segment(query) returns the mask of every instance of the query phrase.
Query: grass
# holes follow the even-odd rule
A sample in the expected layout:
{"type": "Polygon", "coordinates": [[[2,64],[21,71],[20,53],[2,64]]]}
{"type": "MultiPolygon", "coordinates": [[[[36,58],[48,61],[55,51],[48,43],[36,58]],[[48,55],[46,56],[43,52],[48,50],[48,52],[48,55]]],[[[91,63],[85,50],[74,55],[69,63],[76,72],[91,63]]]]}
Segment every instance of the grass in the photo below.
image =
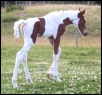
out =
{"type": "Polygon", "coordinates": [[[98,48],[94,48],[90,47],[90,48],[79,47],[79,49],[77,49],[74,47],[70,47],[62,46],[62,53],[59,60],[59,74],[62,80],[62,82],[60,83],[56,82],[53,77],[50,80],[46,78],[47,72],[53,60],[52,57],[52,47],[48,46],[40,46],[42,47],[37,46],[33,47],[29,52],[28,59],[28,66],[30,73],[32,77],[33,83],[32,85],[28,84],[25,78],[25,75],[23,67],[22,63],[21,65],[20,63],[18,75],[18,80],[17,82],[19,86],[19,88],[15,89],[14,90],[11,82],[12,74],[14,67],[15,64],[13,63],[15,62],[16,52],[20,50],[21,48],[21,46],[4,46],[3,45],[1,54],[2,52],[1,59],[2,57],[1,64],[2,62],[1,73],[1,93],[4,94],[4,93],[8,94],[12,93],[13,94],[20,93],[24,94],[28,93],[38,94],[42,93],[47,94],[57,93],[66,94],[68,93],[69,94],[73,93],[78,94],[93,94],[97,93],[97,94],[101,93],[101,82],[100,77],[101,79],[101,74],[100,69],[101,71],[100,53],[100,49],[98,48]]]}
{"type": "Polygon", "coordinates": [[[100,94],[101,92],[101,14],[100,10],[101,10],[100,6],[76,5],[52,5],[46,4],[48,5],[37,5],[26,7],[25,7],[23,11],[18,11],[18,10],[6,13],[5,9],[1,9],[1,21],[10,16],[14,13],[14,17],[21,19],[25,19],[29,17],[37,16],[41,16],[46,14],[52,11],[61,10],[73,9],[77,9],[81,8],[82,10],[86,8],[87,10],[85,17],[87,21],[87,28],[89,35],[83,39],[79,32],[78,39],[78,49],[76,49],[75,42],[75,29],[73,25],[70,25],[66,27],[66,31],[61,38],[61,42],[60,44],[62,51],[61,55],[59,59],[59,75],[62,81],[61,83],[56,82],[54,78],[49,79],[48,80],[46,76],[49,69],[52,63],[53,59],[52,55],[53,53],[53,48],[47,40],[43,38],[37,38],[37,41],[35,45],[30,50],[28,56],[28,66],[33,82],[32,86],[26,81],[25,76],[24,69],[22,64],[21,63],[19,67],[18,78],[17,82],[19,87],[17,89],[13,89],[13,86],[11,81],[14,67],[15,63],[16,54],[23,46],[23,39],[21,36],[18,40],[13,37],[13,26],[14,22],[1,22],[1,94],[28,94],[26,93],[33,94],[100,94]]]}

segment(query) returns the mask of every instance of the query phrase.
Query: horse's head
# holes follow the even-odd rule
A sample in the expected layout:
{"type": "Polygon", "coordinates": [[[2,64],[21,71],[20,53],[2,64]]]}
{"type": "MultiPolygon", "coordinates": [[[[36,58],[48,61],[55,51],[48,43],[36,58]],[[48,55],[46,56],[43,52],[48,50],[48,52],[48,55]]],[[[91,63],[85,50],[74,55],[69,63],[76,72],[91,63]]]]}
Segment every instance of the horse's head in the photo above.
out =
{"type": "Polygon", "coordinates": [[[80,8],[79,10],[80,12],[79,12],[77,16],[78,16],[78,19],[73,20],[72,22],[80,31],[83,36],[87,36],[88,33],[87,32],[85,24],[86,20],[85,20],[84,16],[86,9],[82,11],[80,11],[80,8]]]}

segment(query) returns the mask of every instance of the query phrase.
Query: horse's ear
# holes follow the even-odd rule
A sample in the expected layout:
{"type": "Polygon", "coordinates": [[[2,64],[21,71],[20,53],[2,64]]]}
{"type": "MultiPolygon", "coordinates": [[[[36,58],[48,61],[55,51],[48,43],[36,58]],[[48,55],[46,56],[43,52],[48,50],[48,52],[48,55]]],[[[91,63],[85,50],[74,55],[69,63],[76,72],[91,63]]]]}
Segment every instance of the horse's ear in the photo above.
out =
{"type": "Polygon", "coordinates": [[[78,14],[78,16],[79,18],[85,14],[86,10],[86,8],[78,14]]]}
{"type": "Polygon", "coordinates": [[[86,9],[86,8],[81,12],[83,16],[84,13],[85,15],[86,9]]]}

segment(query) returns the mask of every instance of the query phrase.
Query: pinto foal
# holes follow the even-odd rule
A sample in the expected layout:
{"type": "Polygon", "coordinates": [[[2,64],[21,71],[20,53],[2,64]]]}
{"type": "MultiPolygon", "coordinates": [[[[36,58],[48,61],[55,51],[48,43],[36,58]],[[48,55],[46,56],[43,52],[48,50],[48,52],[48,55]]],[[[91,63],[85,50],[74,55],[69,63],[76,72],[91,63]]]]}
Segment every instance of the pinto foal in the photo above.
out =
{"type": "Polygon", "coordinates": [[[85,20],[84,18],[85,10],[82,11],[78,10],[72,11],[74,10],[71,10],[67,11],[58,11],[52,12],[42,17],[29,18],[26,20],[22,20],[24,19],[19,20],[14,23],[14,34],[15,38],[18,38],[19,36],[19,30],[18,28],[20,24],[20,30],[24,38],[24,45],[22,49],[18,52],[17,53],[16,58],[15,65],[13,73],[12,82],[14,88],[16,88],[18,87],[17,82],[17,75],[19,67],[20,62],[22,61],[23,63],[26,76],[26,80],[27,79],[29,83],[33,83],[28,69],[27,62],[27,58],[28,52],[33,45],[34,44],[35,44],[37,36],[38,37],[44,37],[48,39],[53,46],[54,50],[53,55],[53,62],[47,75],[49,77],[54,76],[56,80],[56,81],[60,82],[61,81],[58,75],[58,60],[61,53],[61,48],[59,46],[60,42],[60,38],[65,31],[65,26],[70,25],[68,24],[73,24],[78,28],[82,35],[82,36],[86,36],[87,35],[87,31],[85,25],[85,20]]]}

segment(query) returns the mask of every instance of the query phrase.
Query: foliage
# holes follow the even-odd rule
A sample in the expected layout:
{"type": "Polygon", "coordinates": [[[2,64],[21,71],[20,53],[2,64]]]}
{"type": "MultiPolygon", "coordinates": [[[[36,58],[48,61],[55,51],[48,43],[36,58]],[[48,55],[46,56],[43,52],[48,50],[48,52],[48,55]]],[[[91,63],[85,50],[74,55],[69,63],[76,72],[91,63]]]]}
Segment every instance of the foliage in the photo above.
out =
{"type": "Polygon", "coordinates": [[[19,4],[24,5],[22,4],[30,5],[31,2],[31,5],[36,4],[83,4],[96,5],[96,4],[101,5],[101,1],[5,1],[1,1],[1,7],[7,6],[6,5],[7,4],[11,4],[16,5],[14,4],[19,4]],[[6,2],[6,4],[4,3],[6,2]]]}
{"type": "Polygon", "coordinates": [[[6,12],[8,12],[16,10],[24,10],[24,7],[21,5],[19,5],[15,6],[17,5],[8,4],[6,7],[6,12]]]}
{"type": "Polygon", "coordinates": [[[18,5],[18,10],[24,10],[24,6],[20,5],[18,5]]]}
{"type": "Polygon", "coordinates": [[[13,22],[19,19],[17,16],[13,16],[12,13],[6,13],[2,15],[2,20],[0,21],[4,23],[9,22],[13,22]]]}

